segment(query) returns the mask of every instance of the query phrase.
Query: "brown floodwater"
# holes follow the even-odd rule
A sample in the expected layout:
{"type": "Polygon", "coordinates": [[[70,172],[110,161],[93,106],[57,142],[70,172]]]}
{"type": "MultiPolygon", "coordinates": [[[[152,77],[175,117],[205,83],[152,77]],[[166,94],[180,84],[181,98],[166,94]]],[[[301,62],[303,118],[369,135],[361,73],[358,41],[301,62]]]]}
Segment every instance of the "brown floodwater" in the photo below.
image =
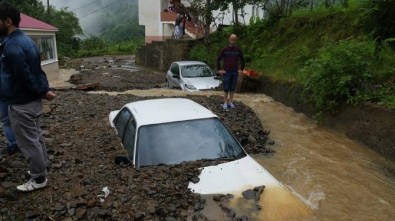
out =
{"type": "MultiPolygon", "coordinates": [[[[270,136],[275,142],[274,148],[277,152],[272,156],[266,156],[257,155],[253,157],[287,188],[287,192],[281,188],[269,191],[265,189],[259,203],[263,209],[259,212],[253,210],[249,215],[256,220],[268,221],[291,220],[376,220],[382,221],[395,219],[395,176],[393,172],[395,167],[395,162],[386,159],[362,144],[350,139],[344,135],[328,128],[320,126],[305,116],[263,94],[236,94],[235,99],[242,102],[252,108],[261,121],[264,128],[271,131],[270,136]]],[[[126,92],[139,96],[179,96],[186,93],[180,91],[161,89],[155,89],[147,91],[132,91],[126,92]]],[[[250,211],[248,204],[239,202],[237,198],[230,203],[239,210],[246,212],[250,211]]],[[[223,94],[218,92],[199,93],[199,95],[223,94]]]]}
{"type": "MultiPolygon", "coordinates": [[[[276,143],[275,147],[276,153],[269,157],[255,156],[256,160],[311,209],[311,214],[307,217],[295,217],[290,220],[395,220],[395,178],[394,174],[395,162],[387,160],[369,148],[343,135],[332,130],[318,125],[302,114],[296,112],[291,108],[285,106],[264,95],[248,95],[236,95],[240,100],[254,110],[265,128],[271,131],[270,136],[276,143]]],[[[263,219],[267,220],[277,220],[275,219],[263,219]]],[[[282,208],[286,210],[290,208],[282,208]]]]}

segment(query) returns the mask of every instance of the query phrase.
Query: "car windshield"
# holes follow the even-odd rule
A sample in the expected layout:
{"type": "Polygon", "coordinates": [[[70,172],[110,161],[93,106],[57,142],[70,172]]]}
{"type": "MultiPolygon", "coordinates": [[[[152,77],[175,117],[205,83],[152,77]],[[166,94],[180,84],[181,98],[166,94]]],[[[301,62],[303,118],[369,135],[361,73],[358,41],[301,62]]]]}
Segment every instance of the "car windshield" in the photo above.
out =
{"type": "Polygon", "coordinates": [[[192,78],[207,77],[211,77],[215,75],[207,65],[203,65],[198,64],[194,65],[186,65],[182,66],[182,71],[181,73],[184,78],[192,78]]]}
{"type": "Polygon", "coordinates": [[[244,151],[232,135],[218,118],[210,118],[208,119],[202,119],[143,126],[140,128],[138,133],[136,166],[138,167],[162,164],[176,164],[185,161],[192,161],[204,159],[232,159],[246,155],[244,151]]]}

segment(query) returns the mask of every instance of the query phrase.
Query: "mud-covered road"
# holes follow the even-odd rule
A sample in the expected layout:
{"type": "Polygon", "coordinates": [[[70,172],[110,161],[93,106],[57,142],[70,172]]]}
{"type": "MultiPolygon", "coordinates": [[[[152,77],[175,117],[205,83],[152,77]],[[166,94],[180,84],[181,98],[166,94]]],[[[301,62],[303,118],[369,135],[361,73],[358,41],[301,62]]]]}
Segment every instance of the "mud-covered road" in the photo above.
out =
{"type": "MultiPolygon", "coordinates": [[[[120,95],[93,94],[75,88],[67,89],[63,88],[56,91],[58,97],[52,102],[44,102],[44,113],[42,127],[51,163],[48,188],[25,194],[16,192],[15,186],[26,182],[28,169],[23,157],[19,152],[13,155],[3,155],[0,160],[0,220],[186,220],[191,217],[195,220],[205,220],[204,208],[206,200],[187,189],[188,183],[199,175],[199,167],[216,162],[196,162],[170,166],[160,166],[136,170],[129,165],[115,165],[114,156],[125,154],[119,139],[108,123],[108,112],[121,108],[126,103],[138,100],[151,98],[124,94],[120,95]],[[99,196],[105,186],[110,190],[109,195],[101,201],[99,196]]],[[[133,89],[147,89],[165,87],[164,73],[130,67],[128,57],[100,57],[102,58],[68,60],[63,68],[74,68],[80,72],[70,78],[70,82],[76,85],[96,85],[86,90],[115,91],[123,91],[133,89]]],[[[218,96],[186,96],[189,98],[209,108],[219,116],[231,130],[237,138],[250,140],[245,149],[250,154],[275,154],[268,143],[273,143],[268,136],[269,132],[265,130],[252,110],[241,102],[236,102],[236,108],[224,113],[221,109],[222,98],[218,96]]],[[[230,196],[212,196],[220,210],[236,220],[249,220],[248,216],[239,213],[231,208],[226,202],[230,196]]],[[[6,142],[3,135],[1,139],[4,147],[6,142]]]]}

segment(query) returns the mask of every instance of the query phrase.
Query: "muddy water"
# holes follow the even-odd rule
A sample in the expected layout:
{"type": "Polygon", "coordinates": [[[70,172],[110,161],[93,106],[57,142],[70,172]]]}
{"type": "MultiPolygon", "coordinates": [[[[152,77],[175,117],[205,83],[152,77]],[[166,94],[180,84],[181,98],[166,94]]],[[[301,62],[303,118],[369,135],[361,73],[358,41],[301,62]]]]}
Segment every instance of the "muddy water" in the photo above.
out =
{"type": "Polygon", "coordinates": [[[387,170],[395,167],[395,163],[387,160],[368,148],[340,134],[326,128],[318,126],[303,115],[296,113],[291,109],[262,95],[248,95],[239,97],[244,103],[248,105],[255,111],[265,127],[271,131],[270,137],[276,141],[276,154],[272,157],[255,157],[266,169],[311,208],[312,212],[311,216],[301,220],[395,220],[395,175],[387,170]]]}
{"type": "MultiPolygon", "coordinates": [[[[327,128],[316,125],[313,121],[304,116],[262,94],[237,94],[236,99],[251,107],[256,113],[265,128],[271,131],[270,136],[276,143],[274,147],[276,153],[271,157],[252,156],[263,166],[293,194],[289,194],[281,189],[269,192],[265,190],[260,202],[262,212],[249,214],[256,220],[357,220],[395,220],[395,176],[393,172],[395,167],[395,162],[388,161],[367,147],[352,140],[341,134],[327,128]]],[[[139,96],[180,96],[186,93],[173,90],[155,89],[147,91],[132,91],[126,92],[139,96]]],[[[249,208],[243,208],[244,204],[236,201],[232,204],[247,213],[249,208]]],[[[213,92],[209,94],[221,95],[222,93],[213,92]]]]}

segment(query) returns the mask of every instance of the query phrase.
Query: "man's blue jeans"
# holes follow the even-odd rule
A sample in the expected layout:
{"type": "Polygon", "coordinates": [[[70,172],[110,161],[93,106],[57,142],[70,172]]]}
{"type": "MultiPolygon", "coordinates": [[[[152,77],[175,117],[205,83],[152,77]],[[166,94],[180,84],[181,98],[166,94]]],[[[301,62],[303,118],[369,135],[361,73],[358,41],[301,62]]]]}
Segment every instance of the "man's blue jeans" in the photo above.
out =
{"type": "Polygon", "coordinates": [[[0,101],[0,122],[1,120],[3,130],[8,141],[8,143],[7,147],[12,147],[16,146],[16,140],[12,129],[10,123],[10,121],[8,113],[8,109],[9,105],[8,102],[6,102],[0,101]]]}
{"type": "Polygon", "coordinates": [[[234,92],[236,88],[238,77],[238,71],[236,70],[227,70],[223,76],[223,84],[224,92],[234,92]]]}

